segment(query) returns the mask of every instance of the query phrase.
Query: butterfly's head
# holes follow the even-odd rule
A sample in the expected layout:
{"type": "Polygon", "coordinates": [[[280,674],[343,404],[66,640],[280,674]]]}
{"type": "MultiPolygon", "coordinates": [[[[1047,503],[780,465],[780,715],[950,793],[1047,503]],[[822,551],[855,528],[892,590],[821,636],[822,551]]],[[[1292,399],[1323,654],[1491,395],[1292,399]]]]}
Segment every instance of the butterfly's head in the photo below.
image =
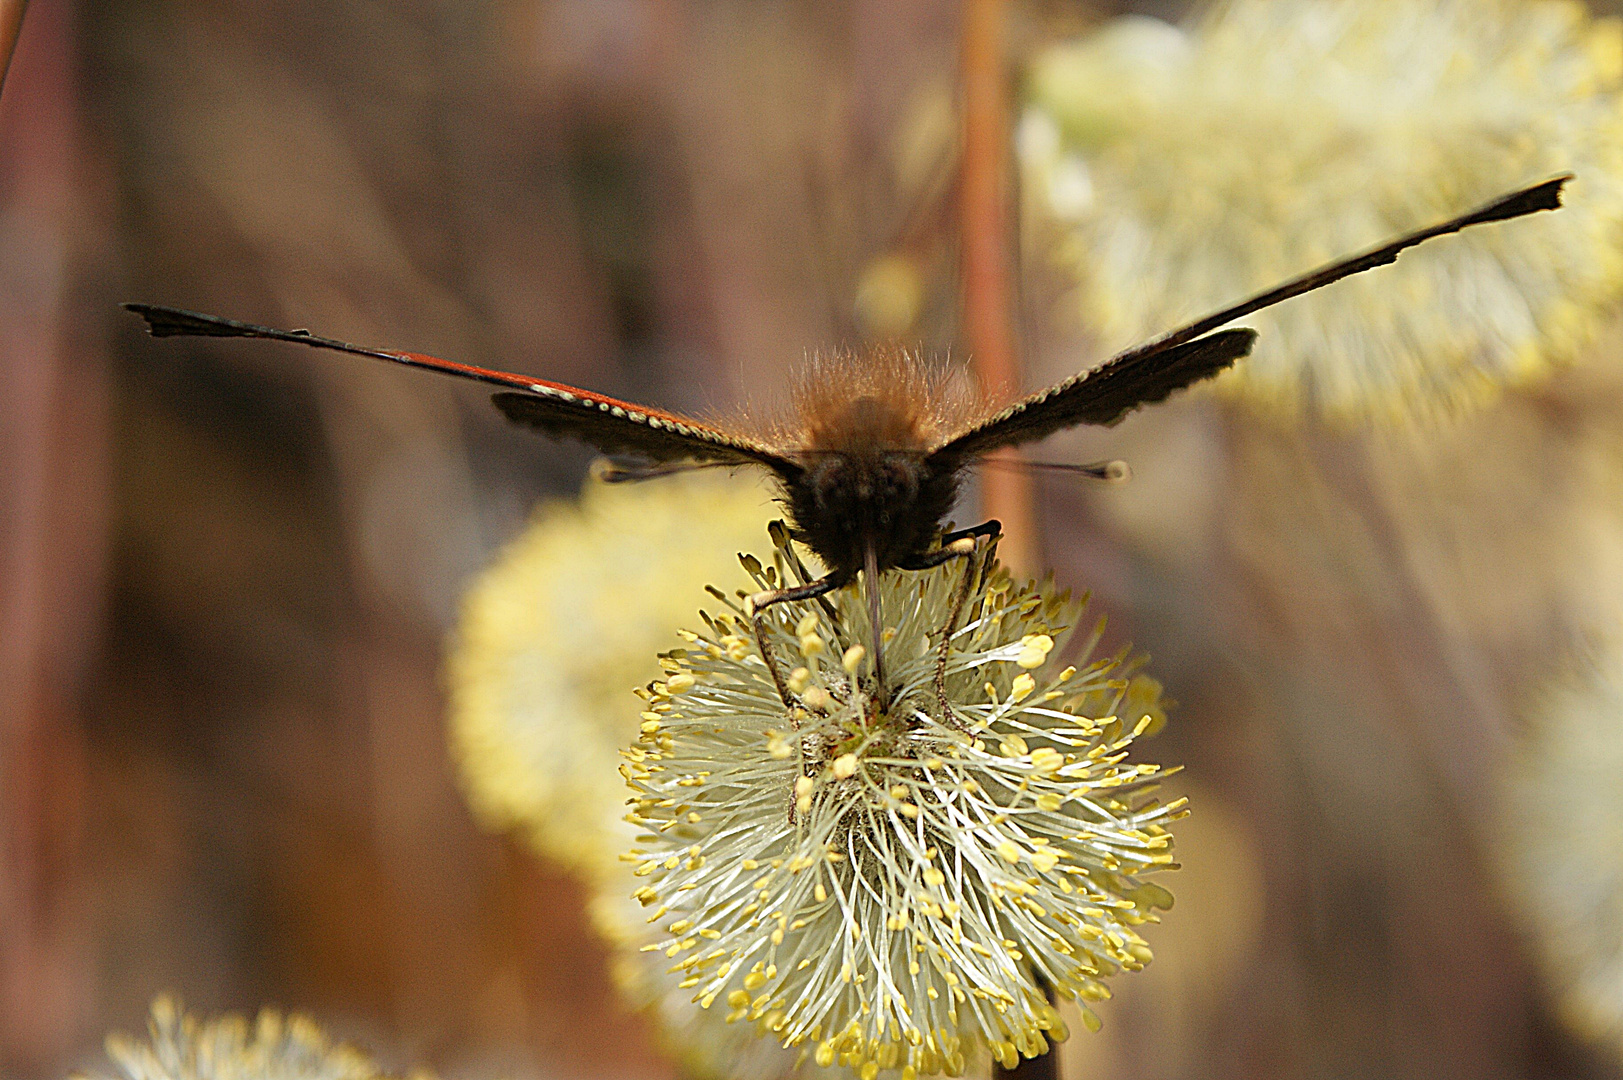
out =
{"type": "Polygon", "coordinates": [[[895,415],[880,398],[860,397],[849,402],[821,428],[822,437],[798,455],[801,472],[785,481],[787,500],[798,536],[833,570],[847,577],[862,568],[868,548],[874,549],[881,570],[898,565],[929,549],[958,492],[958,471],[935,469],[907,417],[895,415]]]}

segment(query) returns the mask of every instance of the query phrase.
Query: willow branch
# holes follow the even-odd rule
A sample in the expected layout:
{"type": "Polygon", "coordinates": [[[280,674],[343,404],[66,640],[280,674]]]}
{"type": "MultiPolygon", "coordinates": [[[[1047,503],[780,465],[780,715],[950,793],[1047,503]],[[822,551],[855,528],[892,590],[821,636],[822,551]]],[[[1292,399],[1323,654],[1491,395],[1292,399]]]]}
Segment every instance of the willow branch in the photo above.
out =
{"type": "Polygon", "coordinates": [[[0,89],[2,89],[19,37],[27,0],[0,0],[0,89]]]}
{"type": "MultiPolygon", "coordinates": [[[[995,393],[1014,395],[1024,389],[1012,310],[1009,95],[1002,43],[1006,0],[965,0],[961,26],[962,138],[960,189],[961,264],[965,334],[976,373],[983,385],[995,393]]],[[[999,519],[1003,524],[1002,558],[1019,572],[1035,571],[1039,546],[1033,503],[1032,477],[1022,468],[987,469],[981,477],[985,515],[999,519]]],[[[998,456],[1015,457],[1015,451],[1002,451],[998,456]]]]}

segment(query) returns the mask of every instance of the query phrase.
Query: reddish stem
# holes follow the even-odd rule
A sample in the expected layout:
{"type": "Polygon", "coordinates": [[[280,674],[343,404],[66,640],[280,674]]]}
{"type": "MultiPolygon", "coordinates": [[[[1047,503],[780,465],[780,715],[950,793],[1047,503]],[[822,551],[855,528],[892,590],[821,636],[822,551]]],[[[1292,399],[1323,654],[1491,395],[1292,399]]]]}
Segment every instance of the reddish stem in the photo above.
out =
{"type": "Polygon", "coordinates": [[[2,87],[18,40],[25,10],[27,5],[27,0],[0,0],[0,87],[2,87]]]}
{"type": "MultiPolygon", "coordinates": [[[[1010,166],[1009,97],[1003,52],[1004,0],[964,0],[961,35],[963,133],[960,194],[963,305],[965,332],[973,363],[982,385],[995,394],[1016,396],[1023,388],[1012,310],[1009,178],[1010,166]]],[[[987,469],[981,476],[984,514],[1002,521],[1004,538],[1000,546],[1001,558],[1019,572],[1033,572],[1039,560],[1031,475],[1022,468],[987,469]]],[[[1018,458],[1012,450],[999,456],[1018,458]]]]}

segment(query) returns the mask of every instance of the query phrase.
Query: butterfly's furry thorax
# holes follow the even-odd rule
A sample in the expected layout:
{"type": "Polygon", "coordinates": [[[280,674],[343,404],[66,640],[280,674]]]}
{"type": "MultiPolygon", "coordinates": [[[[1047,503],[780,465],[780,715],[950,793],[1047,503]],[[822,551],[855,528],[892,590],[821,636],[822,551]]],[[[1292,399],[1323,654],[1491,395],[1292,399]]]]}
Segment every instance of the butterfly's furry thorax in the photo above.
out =
{"type": "Polygon", "coordinates": [[[758,437],[798,467],[779,478],[796,535],[834,571],[848,577],[863,567],[870,546],[880,571],[901,565],[928,550],[957,496],[962,467],[931,460],[932,451],[991,412],[991,405],[962,368],[935,368],[903,350],[881,350],[858,357],[846,353],[812,358],[794,383],[790,410],[758,429],[758,437]]]}

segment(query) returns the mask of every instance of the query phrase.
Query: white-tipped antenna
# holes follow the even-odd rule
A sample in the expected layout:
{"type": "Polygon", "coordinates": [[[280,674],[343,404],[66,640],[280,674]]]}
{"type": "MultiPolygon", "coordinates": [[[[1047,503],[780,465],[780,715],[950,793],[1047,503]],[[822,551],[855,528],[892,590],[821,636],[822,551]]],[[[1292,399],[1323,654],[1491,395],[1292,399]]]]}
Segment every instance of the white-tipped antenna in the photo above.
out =
{"type": "Polygon", "coordinates": [[[1037,471],[1057,472],[1081,476],[1109,483],[1124,483],[1132,478],[1131,468],[1125,460],[1114,459],[1084,464],[1033,461],[1022,459],[1010,460],[996,457],[982,459],[974,463],[979,468],[1027,469],[1037,471]]]}
{"type": "Polygon", "coordinates": [[[1116,459],[1081,466],[1081,471],[1085,474],[1110,483],[1125,483],[1131,479],[1131,470],[1126,460],[1116,459]]]}

